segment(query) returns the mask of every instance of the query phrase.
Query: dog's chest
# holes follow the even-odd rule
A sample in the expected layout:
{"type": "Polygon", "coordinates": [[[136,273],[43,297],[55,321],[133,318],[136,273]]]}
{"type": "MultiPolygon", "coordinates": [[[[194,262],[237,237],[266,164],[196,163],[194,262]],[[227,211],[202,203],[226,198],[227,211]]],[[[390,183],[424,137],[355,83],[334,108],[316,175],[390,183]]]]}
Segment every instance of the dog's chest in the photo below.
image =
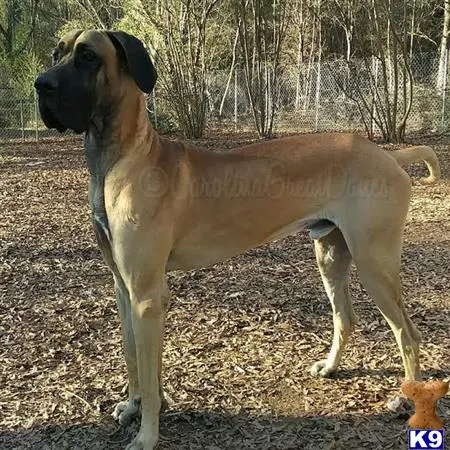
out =
{"type": "Polygon", "coordinates": [[[105,197],[104,193],[106,172],[107,174],[108,160],[107,153],[98,145],[87,137],[85,143],[85,156],[90,175],[89,197],[93,223],[99,244],[102,248],[111,244],[111,235],[108,218],[105,206],[105,197]]]}
{"type": "Polygon", "coordinates": [[[91,180],[91,208],[92,218],[95,227],[100,229],[105,236],[108,242],[111,243],[111,235],[108,218],[105,207],[104,198],[104,185],[98,184],[91,180]]]}

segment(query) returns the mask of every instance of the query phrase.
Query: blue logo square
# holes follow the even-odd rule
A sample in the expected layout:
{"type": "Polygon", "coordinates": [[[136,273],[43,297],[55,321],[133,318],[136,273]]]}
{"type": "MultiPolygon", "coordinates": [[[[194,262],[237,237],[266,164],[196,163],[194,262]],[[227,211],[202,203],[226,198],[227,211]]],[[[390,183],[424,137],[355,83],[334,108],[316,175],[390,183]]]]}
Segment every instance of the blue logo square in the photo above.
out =
{"type": "Polygon", "coordinates": [[[408,450],[444,450],[444,430],[434,430],[412,429],[408,429],[408,450]]]}

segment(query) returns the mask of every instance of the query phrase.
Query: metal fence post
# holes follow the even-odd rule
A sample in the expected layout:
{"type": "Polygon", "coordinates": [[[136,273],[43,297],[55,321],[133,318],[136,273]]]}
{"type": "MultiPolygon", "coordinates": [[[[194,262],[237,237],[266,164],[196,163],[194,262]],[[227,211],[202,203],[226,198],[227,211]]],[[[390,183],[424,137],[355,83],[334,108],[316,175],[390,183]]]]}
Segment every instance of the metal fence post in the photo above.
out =
{"type": "Polygon", "coordinates": [[[36,91],[34,90],[34,104],[35,122],[35,133],[36,143],[38,143],[39,139],[38,119],[38,105],[36,91]]]}
{"type": "MultiPolygon", "coordinates": [[[[374,136],[375,132],[375,118],[376,110],[375,108],[376,96],[372,94],[371,112],[370,123],[370,132],[372,137],[374,136]]],[[[372,67],[373,65],[375,66],[374,71],[374,91],[378,93],[378,89],[379,67],[379,60],[374,56],[373,55],[372,60],[375,64],[372,63],[372,67]]]]}
{"type": "Polygon", "coordinates": [[[320,98],[321,80],[321,61],[319,58],[319,62],[317,64],[317,76],[316,80],[315,105],[315,131],[317,132],[319,128],[319,111],[321,96],[320,98]]]}
{"type": "Polygon", "coordinates": [[[449,52],[449,48],[447,47],[445,55],[445,59],[442,90],[442,98],[441,119],[441,126],[442,132],[445,128],[446,104],[446,97],[447,81],[449,52]]]}
{"type": "Polygon", "coordinates": [[[20,99],[20,113],[21,127],[21,131],[22,141],[26,140],[25,139],[24,126],[24,122],[23,105],[23,99],[20,99]]]}
{"type": "Polygon", "coordinates": [[[237,131],[238,111],[238,101],[237,97],[238,83],[238,78],[237,71],[238,71],[237,67],[238,67],[236,63],[235,68],[235,78],[234,97],[234,115],[235,131],[237,131]]]}

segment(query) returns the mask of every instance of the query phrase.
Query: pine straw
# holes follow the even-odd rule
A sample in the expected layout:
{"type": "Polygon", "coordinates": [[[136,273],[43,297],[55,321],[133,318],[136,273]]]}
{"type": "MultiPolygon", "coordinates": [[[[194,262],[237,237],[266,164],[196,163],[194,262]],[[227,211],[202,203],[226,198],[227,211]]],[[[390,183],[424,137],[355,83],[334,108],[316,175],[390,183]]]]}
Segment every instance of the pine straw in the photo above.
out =
{"type": "MultiPolygon", "coordinates": [[[[403,367],[391,332],[353,274],[352,289],[360,322],[348,347],[341,369],[334,379],[314,379],[308,374],[309,365],[326,355],[331,337],[332,321],[330,308],[320,281],[309,239],[304,233],[248,252],[213,268],[169,275],[173,299],[168,317],[164,357],[164,387],[175,402],[161,417],[161,449],[405,449],[407,415],[388,412],[385,402],[398,392],[403,367]]],[[[114,404],[125,396],[126,380],[112,282],[93,239],[87,203],[87,176],[79,140],[0,147],[2,216],[0,253],[0,340],[1,382],[0,403],[0,447],[6,449],[122,449],[137,431],[137,423],[123,430],[109,417],[114,404]]],[[[413,167],[414,189],[403,257],[403,287],[409,312],[423,333],[422,364],[426,376],[443,378],[450,375],[449,349],[450,345],[449,281],[450,253],[450,167],[449,138],[417,138],[414,143],[431,143],[439,153],[444,178],[437,186],[418,186],[417,177],[424,174],[422,166],[413,167]]],[[[246,143],[224,137],[201,141],[212,148],[246,143]]],[[[440,404],[441,414],[449,422],[450,402],[448,397],[440,404]]]]}

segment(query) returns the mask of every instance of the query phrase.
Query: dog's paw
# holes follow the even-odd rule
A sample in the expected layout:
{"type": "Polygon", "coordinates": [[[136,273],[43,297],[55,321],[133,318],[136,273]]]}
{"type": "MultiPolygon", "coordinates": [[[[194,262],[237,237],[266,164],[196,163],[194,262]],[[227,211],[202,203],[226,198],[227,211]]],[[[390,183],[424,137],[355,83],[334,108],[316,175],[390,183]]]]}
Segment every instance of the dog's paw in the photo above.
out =
{"type": "Polygon", "coordinates": [[[158,440],[158,436],[153,435],[145,433],[141,430],[132,442],[127,446],[125,450],[152,450],[156,447],[158,440]]]}
{"type": "Polygon", "coordinates": [[[327,360],[321,360],[312,365],[312,366],[310,370],[310,374],[315,377],[329,377],[335,370],[335,369],[327,364],[327,360]]]}
{"type": "Polygon", "coordinates": [[[171,406],[173,406],[175,402],[174,401],[164,390],[162,390],[160,391],[161,401],[161,407],[160,411],[163,412],[169,410],[171,406]]]}
{"type": "Polygon", "coordinates": [[[411,404],[406,397],[395,396],[387,401],[386,404],[387,409],[388,409],[392,412],[398,413],[402,413],[406,411],[408,408],[411,409],[411,404]]]}
{"type": "Polygon", "coordinates": [[[129,424],[135,417],[139,415],[140,411],[140,397],[136,397],[127,401],[119,402],[116,406],[112,414],[113,418],[117,420],[121,425],[125,426],[129,424]]]}

